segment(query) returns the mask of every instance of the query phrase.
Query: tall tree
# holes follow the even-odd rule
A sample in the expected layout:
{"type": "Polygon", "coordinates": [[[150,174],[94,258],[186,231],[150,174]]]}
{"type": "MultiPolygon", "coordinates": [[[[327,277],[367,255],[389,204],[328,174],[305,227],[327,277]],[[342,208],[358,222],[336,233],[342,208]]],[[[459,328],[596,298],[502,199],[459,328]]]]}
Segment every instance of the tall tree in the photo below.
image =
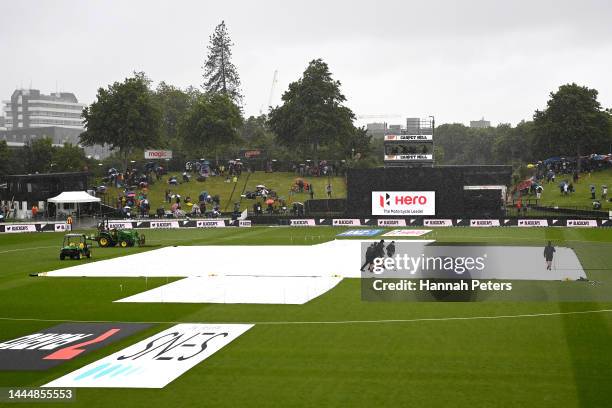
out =
{"type": "Polygon", "coordinates": [[[63,146],[54,148],[53,153],[53,164],[54,162],[53,170],[58,172],[79,171],[83,171],[87,164],[87,162],[84,151],[81,147],[67,143],[63,146]]]}
{"type": "Polygon", "coordinates": [[[7,175],[16,169],[11,169],[11,160],[12,156],[7,144],[6,140],[0,140],[0,176],[7,175]]]}
{"type": "Polygon", "coordinates": [[[318,160],[319,147],[327,147],[337,144],[344,146],[350,143],[357,134],[353,123],[355,117],[352,111],[342,104],[347,100],[340,90],[341,83],[333,79],[327,64],[319,58],[310,62],[300,79],[290,84],[288,90],[283,94],[282,99],[283,104],[271,110],[269,122],[271,128],[277,135],[280,141],[289,146],[302,148],[303,154],[312,153],[314,159],[318,160]]]}
{"type": "Polygon", "coordinates": [[[553,155],[570,155],[578,157],[582,155],[605,151],[612,141],[612,124],[608,113],[603,110],[597,98],[599,91],[573,83],[560,86],[557,92],[552,92],[545,110],[534,112],[534,151],[542,157],[553,155]]]}
{"type": "Polygon", "coordinates": [[[126,167],[129,155],[136,149],[144,149],[150,147],[155,147],[160,140],[161,114],[160,108],[154,101],[152,92],[149,87],[151,83],[143,73],[137,73],[132,77],[127,78],[122,82],[116,82],[106,88],[99,88],[96,101],[89,106],[84,108],[83,113],[86,131],[80,135],[80,144],[87,146],[98,144],[108,144],[112,150],[118,149],[126,167]]]}
{"type": "Polygon", "coordinates": [[[240,141],[239,132],[242,125],[242,118],[239,107],[227,96],[222,94],[203,94],[198,97],[183,119],[179,128],[181,135],[187,146],[197,153],[204,154],[214,154],[216,159],[219,151],[240,141]]]}
{"type": "Polygon", "coordinates": [[[54,149],[52,145],[52,140],[48,138],[43,138],[39,139],[36,139],[26,144],[23,149],[23,156],[25,171],[29,173],[44,173],[55,170],[52,165],[53,163],[53,157],[54,149]]]}
{"type": "Polygon", "coordinates": [[[203,68],[204,72],[203,76],[204,82],[202,86],[205,91],[211,93],[220,93],[228,96],[236,105],[240,106],[242,101],[242,96],[240,90],[240,79],[236,68],[231,60],[232,54],[231,48],[234,44],[231,40],[224,21],[223,21],[215,28],[215,32],[210,37],[210,42],[207,48],[208,52],[207,58],[203,68]]]}

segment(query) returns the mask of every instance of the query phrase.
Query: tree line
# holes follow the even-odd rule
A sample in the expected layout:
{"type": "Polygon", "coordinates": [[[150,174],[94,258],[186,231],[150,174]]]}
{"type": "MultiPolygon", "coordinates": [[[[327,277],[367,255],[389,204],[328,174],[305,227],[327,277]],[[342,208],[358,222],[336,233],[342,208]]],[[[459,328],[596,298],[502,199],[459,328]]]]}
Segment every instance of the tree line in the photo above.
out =
{"type": "MultiPolygon", "coordinates": [[[[299,78],[290,84],[282,96],[280,105],[269,108],[269,113],[245,118],[243,114],[241,84],[237,68],[232,62],[232,42],[225,23],[221,22],[209,39],[201,86],[182,89],[162,81],[155,87],[144,72],[136,72],[130,77],[98,89],[95,101],[83,110],[85,130],[80,137],[80,145],[106,144],[112,149],[113,155],[107,162],[126,167],[129,160],[140,160],[144,149],[171,148],[177,162],[205,157],[209,159],[236,158],[240,149],[263,149],[268,157],[284,161],[300,161],[311,159],[345,160],[348,166],[370,167],[382,165],[383,148],[381,139],[373,140],[364,128],[354,126],[355,115],[346,105],[347,100],[341,89],[341,82],[334,78],[328,65],[321,59],[312,59],[299,78]]],[[[512,164],[517,166],[558,155],[577,156],[608,151],[612,142],[612,115],[599,104],[597,90],[571,83],[551,93],[546,107],[535,112],[531,120],[521,122],[515,127],[506,124],[484,129],[469,128],[461,124],[444,124],[435,128],[435,158],[437,164],[512,164]]],[[[16,168],[23,168],[25,172],[84,168],[90,165],[79,147],[52,148],[49,142],[35,141],[12,159],[2,160],[0,174],[16,168]],[[23,166],[6,166],[11,161],[23,166]]],[[[10,151],[0,144],[0,157],[12,155],[10,151]]]]}
{"type": "Polygon", "coordinates": [[[438,162],[445,164],[511,164],[517,166],[542,160],[555,156],[573,158],[586,155],[611,153],[612,135],[612,111],[603,109],[597,98],[598,94],[597,90],[573,83],[560,86],[556,92],[552,92],[545,108],[534,113],[532,120],[522,121],[514,127],[508,124],[501,124],[495,127],[485,128],[470,128],[460,124],[446,124],[436,127],[435,138],[438,162]]]}

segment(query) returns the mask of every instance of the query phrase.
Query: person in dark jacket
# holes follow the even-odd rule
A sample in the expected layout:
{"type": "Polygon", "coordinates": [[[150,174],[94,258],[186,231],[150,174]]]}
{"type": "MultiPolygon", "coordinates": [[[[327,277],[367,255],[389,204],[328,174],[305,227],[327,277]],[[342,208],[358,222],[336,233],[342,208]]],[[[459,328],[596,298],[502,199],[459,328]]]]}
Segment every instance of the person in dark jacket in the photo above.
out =
{"type": "Polygon", "coordinates": [[[547,268],[547,270],[551,270],[552,263],[554,255],[556,251],[554,247],[552,245],[551,241],[549,241],[547,246],[544,249],[544,257],[546,262],[547,268]]]}
{"type": "Polygon", "coordinates": [[[375,258],[384,258],[385,254],[384,245],[384,240],[380,240],[376,245],[375,250],[375,258]]]}
{"type": "Polygon", "coordinates": [[[387,257],[391,258],[394,256],[395,252],[395,242],[393,241],[386,247],[387,257]]]}
{"type": "Polygon", "coordinates": [[[365,256],[365,261],[360,270],[363,272],[367,265],[369,271],[375,257],[376,248],[376,244],[374,243],[373,243],[367,248],[365,256]]]}

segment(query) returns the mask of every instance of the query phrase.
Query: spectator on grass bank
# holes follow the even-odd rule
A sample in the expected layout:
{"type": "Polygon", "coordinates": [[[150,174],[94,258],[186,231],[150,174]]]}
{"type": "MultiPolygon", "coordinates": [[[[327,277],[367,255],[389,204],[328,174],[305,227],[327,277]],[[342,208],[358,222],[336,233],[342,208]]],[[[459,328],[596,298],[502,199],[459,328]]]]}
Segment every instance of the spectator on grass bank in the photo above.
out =
{"type": "Polygon", "coordinates": [[[596,199],[596,189],[595,185],[591,185],[590,188],[591,195],[591,199],[594,200],[596,199]]]}
{"type": "Polygon", "coordinates": [[[552,244],[549,240],[547,245],[544,249],[544,255],[543,253],[546,262],[547,268],[547,270],[551,270],[552,263],[554,255],[556,251],[552,244]]]}
{"type": "Polygon", "coordinates": [[[329,183],[326,185],[326,189],[327,197],[330,198],[332,197],[332,187],[331,183],[329,183]]]}
{"type": "Polygon", "coordinates": [[[607,199],[607,195],[608,191],[607,185],[602,185],[602,193],[601,198],[605,201],[607,199]]]}
{"type": "Polygon", "coordinates": [[[314,192],[313,185],[312,182],[309,186],[309,189],[310,199],[314,199],[314,192]]]}

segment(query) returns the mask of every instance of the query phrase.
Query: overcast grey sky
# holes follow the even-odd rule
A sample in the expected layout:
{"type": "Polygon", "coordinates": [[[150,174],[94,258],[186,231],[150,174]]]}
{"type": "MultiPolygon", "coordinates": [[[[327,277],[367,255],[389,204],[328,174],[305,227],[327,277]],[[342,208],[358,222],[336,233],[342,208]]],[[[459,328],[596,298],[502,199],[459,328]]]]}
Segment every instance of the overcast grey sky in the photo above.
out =
{"type": "MultiPolygon", "coordinates": [[[[276,105],[288,83],[298,78],[310,60],[321,57],[328,63],[335,78],[340,80],[350,108],[357,114],[400,114],[405,117],[435,115],[438,123],[467,122],[484,117],[495,124],[530,119],[535,109],[544,107],[549,93],[563,83],[574,82],[598,89],[603,106],[612,107],[612,2],[608,0],[554,1],[495,0],[363,1],[213,1],[51,0],[0,0],[0,98],[5,101],[16,87],[33,87],[47,93],[59,90],[74,92],[81,101],[91,104],[99,87],[124,78],[134,71],[145,71],[156,83],[162,80],[181,87],[200,84],[208,37],[221,20],[225,20],[234,43],[233,58],[241,76],[246,115],[257,114],[267,106],[274,70],[280,71],[274,99],[276,105]]],[[[386,119],[391,123],[399,123],[401,119],[386,119]]]]}

